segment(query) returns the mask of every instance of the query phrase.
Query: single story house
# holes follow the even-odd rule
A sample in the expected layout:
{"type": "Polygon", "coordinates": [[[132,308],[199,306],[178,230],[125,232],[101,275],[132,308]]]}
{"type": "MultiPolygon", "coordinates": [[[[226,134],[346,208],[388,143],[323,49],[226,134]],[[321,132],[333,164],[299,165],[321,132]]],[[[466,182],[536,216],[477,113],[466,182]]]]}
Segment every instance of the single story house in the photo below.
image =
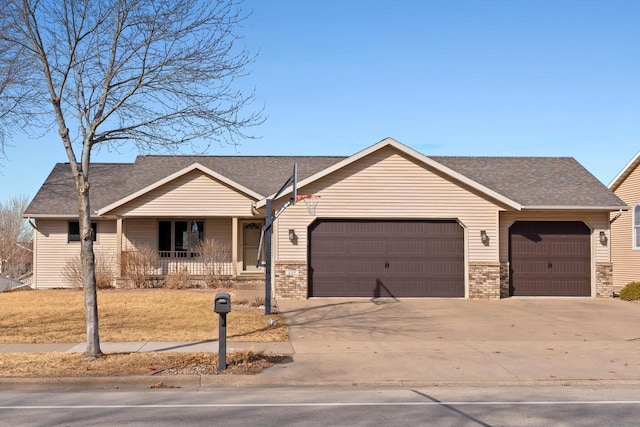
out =
{"type": "Polygon", "coordinates": [[[611,255],[612,261],[615,265],[613,280],[614,291],[619,291],[627,284],[631,282],[640,282],[640,151],[609,184],[609,189],[615,193],[629,208],[628,212],[618,212],[612,213],[611,224],[611,255]]]}
{"type": "MultiPolygon", "coordinates": [[[[140,156],[131,164],[93,164],[91,169],[93,219],[96,230],[95,253],[112,254],[115,259],[144,245],[159,252],[158,274],[165,274],[180,266],[196,274],[200,261],[195,244],[207,236],[226,243],[230,249],[224,266],[225,275],[239,279],[264,274],[256,265],[267,200],[273,197],[290,175],[294,162],[298,170],[298,194],[314,195],[319,203],[312,216],[302,201],[285,209],[273,225],[273,293],[276,298],[343,297],[448,297],[497,299],[512,296],[568,296],[609,297],[612,293],[612,264],[608,242],[610,213],[625,209],[627,205],[572,158],[534,157],[448,157],[424,155],[389,137],[349,157],[303,156],[140,156]]],[[[66,260],[79,252],[75,192],[68,164],[57,164],[23,215],[35,222],[34,281],[38,288],[66,286],[61,270],[66,260]]],[[[291,195],[290,187],[273,202],[277,210],[291,195]]]]}

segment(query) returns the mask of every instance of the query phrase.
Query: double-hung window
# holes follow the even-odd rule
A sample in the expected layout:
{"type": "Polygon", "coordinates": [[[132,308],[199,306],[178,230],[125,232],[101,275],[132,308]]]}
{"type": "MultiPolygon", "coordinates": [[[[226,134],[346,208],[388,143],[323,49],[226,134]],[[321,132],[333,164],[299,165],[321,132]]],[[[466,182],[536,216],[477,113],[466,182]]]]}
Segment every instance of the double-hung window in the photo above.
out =
{"type": "Polygon", "coordinates": [[[161,257],[184,257],[197,256],[197,249],[198,245],[204,238],[204,221],[198,220],[161,220],[158,224],[158,250],[161,257]]]}
{"type": "Polygon", "coordinates": [[[640,250],[640,204],[635,206],[633,213],[633,250],[640,250]]]}

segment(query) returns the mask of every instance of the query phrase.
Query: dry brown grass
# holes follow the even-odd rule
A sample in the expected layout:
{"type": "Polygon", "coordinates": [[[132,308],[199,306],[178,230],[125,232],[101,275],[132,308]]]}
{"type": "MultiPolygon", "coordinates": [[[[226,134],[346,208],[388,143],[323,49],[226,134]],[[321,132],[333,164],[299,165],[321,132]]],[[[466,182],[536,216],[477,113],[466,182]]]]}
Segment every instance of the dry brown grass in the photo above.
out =
{"type": "Polygon", "coordinates": [[[89,361],[83,358],[81,354],[75,353],[43,353],[39,354],[21,353],[10,353],[0,354],[0,372],[2,377],[24,378],[29,377],[94,377],[148,375],[204,374],[208,375],[221,373],[246,375],[258,373],[270,366],[281,361],[283,357],[266,355],[249,351],[243,351],[227,355],[227,370],[218,373],[218,355],[210,353],[122,353],[108,354],[101,358],[89,361]]]}
{"type": "MultiPolygon", "coordinates": [[[[217,338],[219,315],[213,312],[213,299],[217,290],[185,290],[148,289],[144,290],[103,290],[98,292],[101,342],[126,341],[197,341],[217,338]]],[[[83,290],[59,290],[20,291],[0,293],[0,343],[70,343],[86,341],[86,332],[84,319],[83,290]]],[[[262,310],[247,307],[242,309],[234,306],[232,312],[227,315],[227,340],[232,341],[288,341],[288,330],[282,317],[276,314],[267,317],[262,310]],[[277,320],[277,326],[269,326],[268,317],[277,320]]],[[[231,289],[232,303],[235,304],[235,297],[231,289]]]]}

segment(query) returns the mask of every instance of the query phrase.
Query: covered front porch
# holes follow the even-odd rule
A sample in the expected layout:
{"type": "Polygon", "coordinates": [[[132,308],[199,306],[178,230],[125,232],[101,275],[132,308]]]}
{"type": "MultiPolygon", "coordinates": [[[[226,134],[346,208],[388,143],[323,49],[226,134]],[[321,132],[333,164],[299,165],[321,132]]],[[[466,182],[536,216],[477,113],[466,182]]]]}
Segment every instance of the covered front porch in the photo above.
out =
{"type": "Polygon", "coordinates": [[[182,218],[154,218],[116,218],[117,273],[123,278],[146,266],[148,275],[159,277],[178,274],[187,274],[192,277],[233,279],[242,278],[255,279],[264,278],[264,268],[256,266],[257,262],[261,231],[264,224],[263,218],[218,217],[182,218]]]}

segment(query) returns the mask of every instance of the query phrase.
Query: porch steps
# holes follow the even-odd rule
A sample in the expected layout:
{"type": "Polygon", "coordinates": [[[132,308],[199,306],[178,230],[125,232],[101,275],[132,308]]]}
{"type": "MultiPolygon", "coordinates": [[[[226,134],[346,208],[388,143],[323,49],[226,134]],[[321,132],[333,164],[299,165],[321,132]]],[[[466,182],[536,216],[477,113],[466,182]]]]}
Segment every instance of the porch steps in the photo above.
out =
{"type": "Polygon", "coordinates": [[[250,276],[238,276],[235,280],[237,300],[245,300],[252,301],[257,298],[264,298],[265,284],[264,276],[257,276],[254,275],[250,276]]]}

